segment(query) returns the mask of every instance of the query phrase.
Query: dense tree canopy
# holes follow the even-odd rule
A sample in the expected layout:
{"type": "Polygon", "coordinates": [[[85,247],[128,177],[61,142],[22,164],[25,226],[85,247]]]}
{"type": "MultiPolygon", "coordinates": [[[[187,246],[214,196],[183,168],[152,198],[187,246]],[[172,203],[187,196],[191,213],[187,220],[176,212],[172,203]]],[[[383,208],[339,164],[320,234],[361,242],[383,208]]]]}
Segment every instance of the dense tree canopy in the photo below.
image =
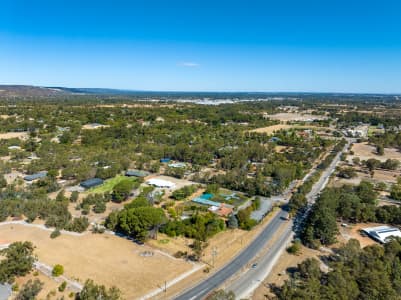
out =
{"type": "Polygon", "coordinates": [[[288,300],[295,299],[345,299],[349,300],[382,299],[400,299],[401,291],[401,240],[395,240],[384,245],[384,248],[379,245],[368,246],[361,250],[358,240],[351,239],[348,243],[339,249],[338,252],[327,260],[330,268],[327,274],[320,270],[320,262],[315,259],[308,259],[299,264],[296,271],[290,275],[290,279],[286,281],[282,287],[277,287],[273,289],[278,299],[288,300]]]}
{"type": "Polygon", "coordinates": [[[24,276],[32,270],[35,261],[34,250],[34,245],[30,242],[16,242],[9,245],[9,247],[0,251],[0,255],[6,257],[0,261],[0,283],[10,282],[9,283],[14,281],[15,277],[24,276]]]}

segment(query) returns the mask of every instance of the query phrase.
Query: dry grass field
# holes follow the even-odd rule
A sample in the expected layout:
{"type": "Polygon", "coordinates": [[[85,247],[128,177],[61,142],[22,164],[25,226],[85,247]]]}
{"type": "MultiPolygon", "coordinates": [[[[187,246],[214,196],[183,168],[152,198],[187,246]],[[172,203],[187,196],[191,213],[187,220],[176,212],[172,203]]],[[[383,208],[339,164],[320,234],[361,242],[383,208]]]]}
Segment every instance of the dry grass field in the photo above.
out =
{"type": "Polygon", "coordinates": [[[0,140],[3,139],[11,139],[15,138],[26,139],[28,137],[28,133],[26,132],[9,132],[5,133],[0,133],[0,140]]]}
{"type": "Polygon", "coordinates": [[[284,152],[290,148],[291,147],[277,145],[275,147],[275,151],[279,153],[280,152],[284,152]]]}
{"type": "MultiPolygon", "coordinates": [[[[112,211],[117,210],[121,210],[125,204],[126,204],[132,201],[133,200],[129,200],[121,203],[116,203],[111,201],[106,203],[106,211],[102,213],[94,213],[92,209],[91,209],[87,215],[85,215],[89,220],[90,223],[95,223],[100,224],[104,221],[105,221],[107,217],[112,211]]],[[[82,209],[77,211],[76,207],[79,203],[69,203],[68,209],[72,216],[75,217],[79,217],[84,216],[82,213],[82,209]]],[[[81,194],[80,198],[81,199],[85,196],[81,194]]]]}
{"type": "Polygon", "coordinates": [[[373,179],[369,173],[357,171],[357,175],[355,178],[347,179],[335,177],[331,180],[329,186],[340,187],[345,184],[352,185],[359,185],[362,180],[373,182],[384,182],[388,184],[397,182],[397,177],[401,176],[401,174],[399,170],[392,171],[379,169],[374,171],[373,179]]]}
{"type": "Polygon", "coordinates": [[[320,120],[327,119],[327,117],[322,115],[317,115],[298,113],[276,113],[278,114],[268,115],[268,119],[283,121],[283,122],[294,121],[303,121],[320,120]]]}
{"type": "Polygon", "coordinates": [[[270,273],[254,292],[251,298],[253,300],[261,300],[272,299],[274,295],[267,287],[271,284],[275,284],[279,286],[283,285],[284,281],[289,278],[287,271],[289,269],[294,268],[300,263],[306,259],[312,257],[317,259],[322,253],[319,251],[315,250],[302,246],[301,250],[299,255],[294,255],[290,254],[286,251],[284,251],[270,273]],[[271,298],[266,298],[265,294],[266,295],[271,298]]]}
{"type": "Polygon", "coordinates": [[[364,247],[370,245],[377,244],[377,242],[372,239],[371,238],[366,236],[366,237],[362,236],[359,232],[361,229],[370,227],[381,226],[385,224],[371,223],[358,223],[358,224],[348,227],[339,227],[341,236],[345,238],[345,240],[348,240],[352,238],[358,240],[360,243],[361,247],[364,247]]]}
{"type": "Polygon", "coordinates": [[[18,180],[18,179],[22,179],[25,175],[22,173],[15,170],[13,170],[9,173],[5,174],[4,175],[5,180],[6,178],[7,184],[11,184],[18,180]]]}
{"type": "MultiPolygon", "coordinates": [[[[69,294],[72,292],[68,289],[66,289],[61,293],[58,289],[61,283],[54,280],[48,277],[40,272],[39,271],[35,277],[34,272],[32,272],[25,276],[17,278],[16,282],[20,288],[30,279],[33,281],[37,279],[44,283],[43,288],[35,299],[61,299],[63,296],[65,299],[69,299],[69,294]]],[[[18,292],[14,293],[17,294],[18,292]]]]}
{"type": "Polygon", "coordinates": [[[401,160],[401,152],[396,149],[392,148],[385,148],[384,151],[384,155],[378,155],[377,156],[375,147],[366,143],[355,143],[352,147],[351,151],[354,151],[354,155],[350,155],[348,158],[352,160],[353,157],[358,157],[362,160],[366,160],[372,158],[382,161],[384,161],[388,159],[394,159],[401,160]]]}
{"type": "Polygon", "coordinates": [[[156,289],[166,281],[170,281],[183,273],[192,269],[193,265],[182,260],[175,259],[148,246],[139,246],[128,240],[107,234],[100,235],[90,234],[79,236],[62,235],[55,239],[50,239],[48,231],[16,224],[0,226],[0,239],[9,242],[30,240],[37,247],[35,251],[40,261],[48,265],[60,264],[64,266],[66,276],[82,283],[89,278],[107,286],[116,286],[120,288],[127,299],[135,299],[156,289]],[[140,256],[145,251],[150,251],[155,254],[150,257],[140,256]]]}
{"type": "Polygon", "coordinates": [[[254,129],[250,131],[253,132],[271,134],[280,130],[287,130],[292,128],[305,129],[311,129],[315,127],[311,126],[305,126],[295,125],[281,124],[278,124],[270,126],[254,129]]]}

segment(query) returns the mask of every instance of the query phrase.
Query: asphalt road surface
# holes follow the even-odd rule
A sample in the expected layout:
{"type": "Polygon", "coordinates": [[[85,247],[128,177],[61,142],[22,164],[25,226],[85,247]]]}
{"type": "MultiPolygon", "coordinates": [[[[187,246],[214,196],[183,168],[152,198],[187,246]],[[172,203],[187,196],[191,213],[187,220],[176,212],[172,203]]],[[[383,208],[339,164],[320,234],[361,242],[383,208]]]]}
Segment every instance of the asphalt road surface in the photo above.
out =
{"type": "MultiPolygon", "coordinates": [[[[233,291],[235,294],[237,299],[247,298],[260,284],[270,272],[282,252],[286,247],[288,242],[292,239],[294,233],[293,230],[298,230],[307,216],[316,198],[320,192],[327,184],[331,175],[335,169],[340,159],[342,151],[333,159],[333,160],[327,169],[324,170],[320,178],[313,186],[310,192],[307,194],[308,206],[303,215],[294,220],[295,226],[292,221],[288,221],[281,225],[280,230],[281,234],[270,249],[265,249],[265,253],[258,259],[256,268],[249,268],[235,280],[225,288],[228,291],[233,291]]],[[[348,145],[346,145],[343,150],[344,151],[347,149],[348,145]]]]}
{"type": "Polygon", "coordinates": [[[174,299],[181,300],[202,299],[214,290],[241,269],[246,266],[251,259],[265,246],[266,242],[272,238],[276,232],[284,222],[289,222],[284,219],[289,214],[284,211],[280,211],[270,222],[268,225],[252,243],[227,265],[211,276],[194,287],[174,299]]]}
{"type": "MultiPolygon", "coordinates": [[[[252,286],[264,279],[267,274],[261,274],[261,270],[265,270],[271,267],[268,265],[274,263],[273,257],[277,257],[282,249],[282,246],[293,233],[292,230],[293,222],[286,220],[288,213],[282,209],[269,223],[261,233],[241,253],[230,262],[218,271],[206,279],[175,298],[177,300],[189,300],[202,299],[220,286],[236,273],[246,268],[251,269],[245,272],[226,289],[233,290],[237,297],[250,292],[246,291],[252,286]],[[280,228],[283,235],[277,237],[277,242],[269,249],[265,253],[260,262],[255,268],[250,268],[248,265],[261,250],[265,248],[266,244],[273,238],[280,228]]],[[[317,195],[326,185],[330,176],[340,160],[341,151],[335,158],[327,169],[323,173],[319,181],[313,187],[311,191],[307,196],[310,203],[313,203],[317,195]]],[[[347,149],[348,145],[343,148],[347,149]]]]}

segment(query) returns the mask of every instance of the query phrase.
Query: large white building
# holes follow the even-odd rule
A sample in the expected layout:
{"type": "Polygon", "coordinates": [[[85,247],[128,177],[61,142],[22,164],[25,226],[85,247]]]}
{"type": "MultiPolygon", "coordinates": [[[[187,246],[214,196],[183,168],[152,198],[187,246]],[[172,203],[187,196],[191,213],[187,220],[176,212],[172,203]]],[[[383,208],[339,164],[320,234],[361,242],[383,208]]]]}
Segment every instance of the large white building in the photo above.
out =
{"type": "Polygon", "coordinates": [[[174,183],[170,181],[165,180],[161,179],[153,178],[148,180],[145,182],[149,185],[155,186],[161,188],[171,188],[175,187],[175,183],[174,183]]]}
{"type": "Polygon", "coordinates": [[[401,232],[398,228],[386,226],[379,226],[377,227],[365,228],[361,230],[364,232],[368,235],[373,239],[381,243],[385,243],[391,240],[392,237],[400,237],[401,239],[401,232]]]}

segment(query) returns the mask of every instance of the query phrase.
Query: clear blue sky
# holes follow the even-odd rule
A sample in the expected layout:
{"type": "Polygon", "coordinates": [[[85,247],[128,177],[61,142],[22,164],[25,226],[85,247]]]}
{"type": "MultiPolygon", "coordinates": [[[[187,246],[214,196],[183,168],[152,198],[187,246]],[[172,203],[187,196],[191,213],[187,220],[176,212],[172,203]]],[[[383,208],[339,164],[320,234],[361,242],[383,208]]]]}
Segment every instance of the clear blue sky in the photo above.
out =
{"type": "Polygon", "coordinates": [[[3,0],[0,9],[0,83],[79,87],[102,87],[147,90],[244,91],[296,91],[401,93],[401,1],[372,0],[291,1],[285,0],[263,1],[187,0],[183,1],[167,0],[152,1],[90,0],[25,0],[3,0]]]}

